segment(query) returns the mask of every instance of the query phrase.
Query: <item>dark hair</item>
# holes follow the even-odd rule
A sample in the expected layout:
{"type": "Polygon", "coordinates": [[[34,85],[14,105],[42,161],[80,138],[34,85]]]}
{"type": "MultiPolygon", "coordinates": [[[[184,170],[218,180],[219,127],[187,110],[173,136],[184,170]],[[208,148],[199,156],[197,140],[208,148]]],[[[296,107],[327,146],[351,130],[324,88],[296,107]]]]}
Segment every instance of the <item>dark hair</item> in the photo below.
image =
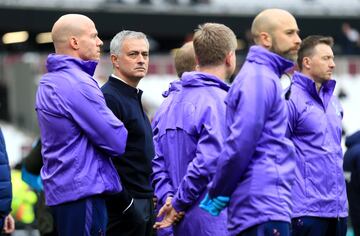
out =
{"type": "Polygon", "coordinates": [[[300,48],[298,52],[298,56],[297,61],[299,69],[302,70],[302,62],[304,57],[308,57],[312,55],[315,47],[320,44],[325,44],[331,47],[333,46],[334,42],[333,38],[329,36],[313,35],[306,37],[302,42],[300,46],[300,48]]]}

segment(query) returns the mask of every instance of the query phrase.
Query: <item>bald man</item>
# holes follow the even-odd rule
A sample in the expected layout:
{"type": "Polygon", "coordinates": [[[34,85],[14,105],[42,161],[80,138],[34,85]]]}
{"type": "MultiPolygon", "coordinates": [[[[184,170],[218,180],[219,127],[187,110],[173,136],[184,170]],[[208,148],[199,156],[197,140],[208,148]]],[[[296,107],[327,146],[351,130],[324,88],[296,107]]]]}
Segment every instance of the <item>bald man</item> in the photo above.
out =
{"type": "Polygon", "coordinates": [[[291,187],[294,177],[295,162],[293,145],[285,136],[287,121],[286,103],[283,97],[279,78],[284,72],[293,67],[301,41],[298,35],[299,30],[295,19],[289,12],[279,9],[267,9],[256,16],[252,25],[252,32],[256,45],[251,47],[242,68],[230,89],[226,99],[226,117],[227,137],[219,159],[215,176],[209,190],[209,197],[203,201],[204,209],[210,209],[213,215],[227,205],[226,199],[230,198],[228,204],[228,228],[231,235],[247,236],[252,235],[278,235],[285,236],[290,234],[291,210],[291,187]]]}
{"type": "Polygon", "coordinates": [[[52,29],[52,37],[56,53],[48,55],[47,62],[48,72],[41,78],[36,97],[36,110],[41,133],[42,151],[44,165],[41,170],[41,177],[43,181],[46,203],[52,210],[58,235],[103,235],[106,231],[107,216],[104,195],[116,193],[122,190],[119,178],[110,158],[123,155],[126,143],[127,131],[122,122],[118,120],[107,106],[98,85],[93,76],[97,63],[100,58],[100,49],[102,42],[99,38],[93,21],[84,15],[69,14],[61,17],[56,21],[52,29]]]}

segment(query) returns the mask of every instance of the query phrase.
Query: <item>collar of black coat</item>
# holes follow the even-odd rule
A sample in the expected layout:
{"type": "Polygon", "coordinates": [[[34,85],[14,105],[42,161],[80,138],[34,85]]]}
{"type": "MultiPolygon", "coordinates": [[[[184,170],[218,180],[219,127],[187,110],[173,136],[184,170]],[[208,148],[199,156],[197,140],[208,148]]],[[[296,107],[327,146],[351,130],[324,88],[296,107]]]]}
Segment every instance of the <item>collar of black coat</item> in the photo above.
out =
{"type": "Polygon", "coordinates": [[[132,95],[141,96],[143,92],[141,89],[135,88],[129,85],[124,81],[120,78],[112,74],[109,78],[109,82],[113,84],[120,92],[125,93],[129,95],[132,95]]]}

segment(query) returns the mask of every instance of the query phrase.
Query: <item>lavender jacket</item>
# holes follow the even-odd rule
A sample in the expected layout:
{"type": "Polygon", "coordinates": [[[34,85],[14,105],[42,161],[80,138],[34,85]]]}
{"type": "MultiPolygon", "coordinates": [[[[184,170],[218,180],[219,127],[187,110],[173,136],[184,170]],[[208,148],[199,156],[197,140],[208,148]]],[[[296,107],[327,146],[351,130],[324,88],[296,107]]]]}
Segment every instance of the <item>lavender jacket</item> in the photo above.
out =
{"type": "Polygon", "coordinates": [[[218,217],[214,217],[202,210],[198,206],[206,191],[207,185],[212,178],[215,171],[218,155],[222,148],[224,138],[225,106],[224,100],[229,87],[217,77],[209,74],[197,72],[183,73],[181,84],[181,88],[175,88],[179,83],[174,83],[170,90],[175,91],[167,98],[155,117],[153,123],[154,141],[156,156],[153,162],[153,169],[152,182],[155,188],[155,194],[163,203],[168,195],[174,195],[172,203],[176,211],[186,211],[185,218],[173,228],[174,235],[216,236],[227,235],[226,224],[226,211],[218,217]]]}
{"type": "Polygon", "coordinates": [[[324,82],[318,94],[314,81],[307,77],[303,74],[296,72],[293,77],[292,91],[290,99],[287,103],[289,116],[288,131],[289,138],[293,141],[296,149],[296,176],[292,192],[293,202],[293,217],[307,216],[324,217],[345,217],[348,215],[346,190],[344,176],[342,168],[343,164],[343,155],[341,145],[342,122],[343,112],[342,108],[337,99],[333,94],[336,82],[332,80],[324,82]]]}
{"type": "Polygon", "coordinates": [[[122,190],[117,173],[109,157],[123,155],[127,138],[127,131],[122,122],[117,119],[106,105],[103,95],[96,81],[92,77],[98,62],[92,61],[84,61],[69,56],[50,54],[47,60],[47,66],[48,72],[41,78],[36,97],[36,110],[41,133],[42,153],[44,164],[41,173],[47,205],[55,205],[98,194],[114,193],[122,190]]]}
{"type": "Polygon", "coordinates": [[[248,228],[269,221],[291,221],[291,187],[294,177],[295,160],[294,155],[294,148],[290,140],[285,137],[287,122],[287,116],[285,100],[282,96],[282,90],[279,78],[286,70],[292,67],[293,63],[259,46],[252,46],[241,70],[237,76],[226,98],[226,123],[227,127],[226,138],[223,150],[218,161],[218,165],[212,186],[209,191],[210,197],[223,196],[230,196],[230,201],[228,209],[228,228],[231,235],[236,235],[248,228]]]}

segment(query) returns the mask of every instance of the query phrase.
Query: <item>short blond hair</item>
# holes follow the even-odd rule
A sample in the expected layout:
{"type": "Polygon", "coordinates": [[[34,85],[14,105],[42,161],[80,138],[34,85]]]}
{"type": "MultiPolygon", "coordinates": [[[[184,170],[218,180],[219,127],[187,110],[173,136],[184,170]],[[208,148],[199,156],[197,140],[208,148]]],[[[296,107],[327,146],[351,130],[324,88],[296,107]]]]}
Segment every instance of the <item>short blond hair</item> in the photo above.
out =
{"type": "Polygon", "coordinates": [[[193,42],[195,52],[198,62],[199,66],[213,66],[220,65],[223,61],[228,53],[236,50],[237,46],[237,40],[235,35],[233,31],[225,25],[216,23],[207,23],[200,25],[195,31],[193,42]]]}
{"type": "Polygon", "coordinates": [[[180,48],[176,50],[174,57],[174,63],[177,74],[180,79],[182,75],[185,71],[186,72],[194,71],[196,67],[195,54],[195,53],[193,45],[193,41],[185,43],[181,48],[180,48]]]}

